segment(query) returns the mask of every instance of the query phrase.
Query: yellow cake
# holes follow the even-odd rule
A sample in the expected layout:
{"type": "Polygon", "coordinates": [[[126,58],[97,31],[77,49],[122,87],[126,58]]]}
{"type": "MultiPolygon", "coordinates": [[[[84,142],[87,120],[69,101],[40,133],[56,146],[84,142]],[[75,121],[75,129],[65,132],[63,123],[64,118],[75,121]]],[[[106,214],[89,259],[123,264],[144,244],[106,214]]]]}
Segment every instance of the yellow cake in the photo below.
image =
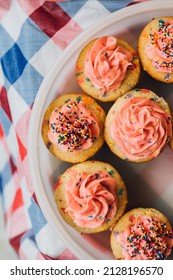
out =
{"type": "Polygon", "coordinates": [[[56,157],[61,160],[68,162],[75,163],[84,161],[96,154],[102,146],[104,142],[103,131],[104,122],[105,118],[105,112],[95,100],[86,94],[72,93],[62,95],[58,96],[48,107],[44,115],[42,125],[42,137],[45,144],[48,150],[56,157]]]}
{"type": "Polygon", "coordinates": [[[106,117],[105,123],[104,134],[105,140],[113,153],[124,160],[138,162],[146,162],[158,156],[172,137],[172,129],[171,114],[168,103],[163,98],[158,96],[153,92],[147,89],[133,89],[133,90],[118,98],[110,109],[106,117]]]}
{"type": "Polygon", "coordinates": [[[157,210],[152,208],[136,208],[129,211],[122,216],[118,222],[114,227],[111,234],[110,243],[113,254],[115,259],[138,260],[162,260],[166,258],[170,255],[173,244],[173,232],[170,223],[164,214],[157,210]]]}
{"type": "Polygon", "coordinates": [[[113,101],[134,87],[135,87],[138,82],[140,74],[140,65],[139,61],[138,56],[135,49],[128,43],[122,39],[110,36],[105,36],[98,38],[94,39],[87,44],[82,50],[79,55],[77,59],[76,66],[76,79],[79,85],[86,93],[99,100],[104,102],[113,101]]]}
{"type": "Polygon", "coordinates": [[[138,44],[138,49],[139,55],[143,68],[149,75],[155,79],[165,83],[172,83],[173,81],[173,23],[173,16],[164,16],[157,18],[153,18],[143,29],[139,37],[138,44]]]}
{"type": "Polygon", "coordinates": [[[63,174],[59,176],[54,188],[54,196],[57,207],[64,221],[76,230],[80,232],[90,234],[104,231],[108,229],[117,222],[124,212],[127,204],[127,190],[122,178],[116,169],[108,163],[97,161],[88,161],[76,164],[66,170],[63,174]]]}

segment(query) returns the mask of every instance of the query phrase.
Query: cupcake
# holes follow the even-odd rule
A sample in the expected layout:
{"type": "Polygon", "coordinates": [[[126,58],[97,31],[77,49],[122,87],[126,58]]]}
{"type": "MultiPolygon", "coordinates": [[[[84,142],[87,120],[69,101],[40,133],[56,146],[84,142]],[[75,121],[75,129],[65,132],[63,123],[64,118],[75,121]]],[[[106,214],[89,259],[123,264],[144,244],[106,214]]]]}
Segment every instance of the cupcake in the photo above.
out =
{"type": "Polygon", "coordinates": [[[159,155],[172,136],[172,128],[171,115],[169,107],[162,97],[158,97],[154,92],[146,89],[135,89],[130,91],[121,97],[118,98],[110,109],[106,117],[105,123],[104,136],[107,143],[112,152],[124,160],[136,162],[145,162],[155,158],[159,155]]]}
{"type": "Polygon", "coordinates": [[[105,118],[105,114],[104,110],[100,107],[94,99],[84,94],[73,93],[69,93],[57,97],[48,107],[44,115],[42,126],[42,137],[47,148],[53,155],[61,160],[68,162],[75,163],[84,161],[96,154],[102,146],[104,142],[103,131],[104,122],[105,118]]]}
{"type": "Polygon", "coordinates": [[[138,45],[139,56],[144,70],[152,77],[155,79],[165,83],[173,83],[173,16],[162,16],[164,17],[155,18],[150,21],[144,28],[139,36],[138,45]]]}
{"type": "Polygon", "coordinates": [[[68,169],[61,175],[60,175],[54,188],[54,196],[57,207],[64,221],[76,230],[82,233],[88,233],[88,234],[101,232],[107,230],[115,223],[116,223],[123,214],[125,210],[127,202],[127,193],[125,185],[120,175],[114,167],[107,163],[96,161],[88,161],[76,164],[68,169]]]}
{"type": "Polygon", "coordinates": [[[86,93],[99,100],[104,102],[113,101],[134,87],[137,83],[139,79],[140,73],[140,66],[138,56],[136,52],[128,43],[121,39],[115,37],[109,36],[104,36],[93,40],[86,45],[81,52],[78,57],[76,65],[76,78],[79,85],[86,93]]]}
{"type": "Polygon", "coordinates": [[[170,254],[173,246],[173,231],[171,226],[167,218],[159,211],[155,209],[151,208],[137,208],[129,211],[123,215],[113,229],[111,235],[110,242],[112,251],[115,259],[136,260],[163,260],[167,258],[170,254]]]}

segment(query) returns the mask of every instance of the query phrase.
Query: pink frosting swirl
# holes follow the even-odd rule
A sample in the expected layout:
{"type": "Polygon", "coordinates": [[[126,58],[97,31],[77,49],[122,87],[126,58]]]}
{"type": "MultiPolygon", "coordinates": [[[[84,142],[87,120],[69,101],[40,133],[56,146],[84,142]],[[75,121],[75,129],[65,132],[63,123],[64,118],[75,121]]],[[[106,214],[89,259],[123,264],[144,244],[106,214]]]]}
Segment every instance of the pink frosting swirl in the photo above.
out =
{"type": "Polygon", "coordinates": [[[51,142],[59,147],[62,151],[76,152],[83,149],[87,149],[91,147],[94,141],[99,137],[100,133],[100,129],[98,123],[97,117],[88,109],[86,107],[84,103],[80,101],[73,101],[65,104],[62,108],[54,110],[51,115],[49,122],[49,127],[48,136],[51,142]]]}
{"type": "Polygon", "coordinates": [[[66,199],[68,206],[65,210],[73,219],[76,224],[81,227],[93,228],[97,228],[105,222],[111,219],[115,216],[117,209],[117,200],[115,191],[116,187],[116,180],[109,175],[109,173],[105,172],[98,171],[97,173],[88,174],[83,172],[84,173],[79,174],[75,172],[71,174],[71,180],[69,180],[65,186],[66,194],[66,199]]]}
{"type": "Polygon", "coordinates": [[[131,65],[132,58],[132,54],[126,49],[122,47],[117,45],[117,40],[113,37],[107,37],[105,36],[100,38],[96,41],[87,55],[85,63],[85,73],[86,77],[90,79],[92,83],[95,87],[104,90],[102,91],[110,90],[114,90],[118,88],[121,84],[125,77],[128,66],[131,65]]]}
{"type": "Polygon", "coordinates": [[[124,103],[120,110],[115,113],[113,121],[110,127],[110,132],[111,136],[115,141],[122,152],[129,160],[136,160],[149,157],[153,158],[157,156],[170,138],[172,137],[172,130],[171,119],[168,113],[162,110],[158,104],[154,101],[150,99],[146,98],[136,97],[132,97],[130,100],[124,103]]]}
{"type": "Polygon", "coordinates": [[[159,24],[158,31],[154,32],[155,33],[150,34],[149,41],[146,47],[146,52],[149,58],[152,59],[152,63],[155,68],[156,68],[158,72],[165,73],[172,73],[173,71],[173,24],[173,20],[169,20],[165,21],[163,20],[159,20],[159,24]]]}
{"type": "Polygon", "coordinates": [[[156,217],[152,218],[149,216],[141,215],[137,217],[131,216],[130,218],[132,225],[127,227],[124,232],[115,232],[115,237],[117,241],[120,245],[122,249],[122,254],[125,260],[129,260],[133,259],[134,260],[162,260],[166,258],[171,252],[171,248],[173,245],[173,232],[166,229],[166,225],[162,222],[156,217]]]}

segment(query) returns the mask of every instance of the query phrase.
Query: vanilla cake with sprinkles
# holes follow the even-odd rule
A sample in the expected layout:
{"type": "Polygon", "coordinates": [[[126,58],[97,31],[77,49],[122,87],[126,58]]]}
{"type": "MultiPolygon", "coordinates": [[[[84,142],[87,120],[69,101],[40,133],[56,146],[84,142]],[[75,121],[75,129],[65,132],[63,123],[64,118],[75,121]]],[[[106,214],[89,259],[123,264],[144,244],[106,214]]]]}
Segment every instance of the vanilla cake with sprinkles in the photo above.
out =
{"type": "Polygon", "coordinates": [[[84,161],[93,156],[99,151],[102,146],[104,142],[103,131],[104,122],[105,118],[105,112],[97,102],[92,98],[84,94],[73,93],[69,93],[58,96],[48,107],[45,113],[43,118],[42,127],[41,131],[43,140],[48,150],[56,157],[61,160],[68,162],[75,163],[84,161]]]}
{"type": "Polygon", "coordinates": [[[140,75],[140,66],[139,59],[138,55],[136,51],[131,45],[121,38],[118,38],[114,36],[103,36],[98,38],[95,38],[86,44],[81,51],[77,59],[75,72],[77,82],[84,92],[90,95],[94,98],[104,102],[114,101],[120,96],[134,87],[135,87],[138,82],[140,75]]]}
{"type": "Polygon", "coordinates": [[[117,99],[108,112],[106,118],[105,123],[104,134],[105,140],[112,152],[123,160],[137,162],[147,162],[159,156],[169,142],[172,136],[172,129],[171,112],[168,103],[163,98],[156,95],[153,91],[146,89],[135,88],[117,99]]]}
{"type": "Polygon", "coordinates": [[[125,211],[127,203],[127,192],[126,187],[122,178],[116,169],[111,165],[105,162],[97,161],[85,161],[85,162],[74,165],[66,170],[63,174],[58,177],[54,187],[54,196],[58,210],[65,222],[76,230],[80,232],[89,234],[101,232],[109,229],[118,221],[125,211]]]}
{"type": "Polygon", "coordinates": [[[155,18],[150,21],[144,28],[141,33],[139,37],[138,44],[138,49],[139,57],[141,61],[143,68],[149,75],[155,79],[165,83],[173,83],[173,16],[162,16],[164,17],[155,18]]]}
{"type": "Polygon", "coordinates": [[[173,246],[173,231],[169,221],[165,215],[159,211],[155,209],[151,208],[135,208],[125,213],[120,219],[113,229],[111,235],[110,241],[113,254],[115,259],[136,260],[164,260],[171,254],[171,250],[173,246]]]}

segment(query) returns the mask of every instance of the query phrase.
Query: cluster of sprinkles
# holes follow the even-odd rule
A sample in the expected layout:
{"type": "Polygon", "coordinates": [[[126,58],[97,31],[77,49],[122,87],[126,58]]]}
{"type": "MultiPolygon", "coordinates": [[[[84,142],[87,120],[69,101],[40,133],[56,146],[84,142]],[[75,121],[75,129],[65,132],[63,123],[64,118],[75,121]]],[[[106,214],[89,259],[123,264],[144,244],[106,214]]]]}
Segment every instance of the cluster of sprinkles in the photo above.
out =
{"type": "Polygon", "coordinates": [[[92,124],[96,124],[93,119],[90,121],[84,116],[82,110],[78,115],[77,111],[77,107],[79,102],[81,102],[81,98],[79,97],[78,96],[77,101],[68,102],[71,100],[68,100],[66,105],[68,110],[68,113],[64,113],[59,110],[55,109],[56,115],[56,122],[54,122],[50,124],[52,132],[57,134],[57,144],[60,145],[67,145],[68,147],[68,151],[71,152],[81,149],[82,146],[86,140],[90,139],[91,142],[94,142],[96,139],[96,137],[92,136],[91,130],[91,126],[92,124]]]}
{"type": "Polygon", "coordinates": [[[164,20],[160,19],[159,22],[158,31],[150,34],[150,42],[154,47],[159,48],[165,59],[166,60],[163,61],[155,60],[156,68],[159,67],[165,70],[165,72],[173,72],[173,23],[165,22],[164,20]]]}
{"type": "Polygon", "coordinates": [[[152,223],[149,218],[148,220],[149,224],[151,222],[149,229],[146,229],[146,227],[144,227],[143,223],[139,223],[136,230],[133,230],[129,236],[127,238],[127,250],[131,257],[134,258],[139,254],[140,255],[141,254],[145,255],[146,259],[151,260],[153,259],[158,260],[163,260],[165,259],[167,254],[167,250],[171,249],[167,243],[167,239],[168,240],[173,238],[173,232],[171,231],[166,230],[166,224],[156,220],[152,219],[152,223]],[[140,232],[140,234],[138,233],[136,232],[140,232]]]}

